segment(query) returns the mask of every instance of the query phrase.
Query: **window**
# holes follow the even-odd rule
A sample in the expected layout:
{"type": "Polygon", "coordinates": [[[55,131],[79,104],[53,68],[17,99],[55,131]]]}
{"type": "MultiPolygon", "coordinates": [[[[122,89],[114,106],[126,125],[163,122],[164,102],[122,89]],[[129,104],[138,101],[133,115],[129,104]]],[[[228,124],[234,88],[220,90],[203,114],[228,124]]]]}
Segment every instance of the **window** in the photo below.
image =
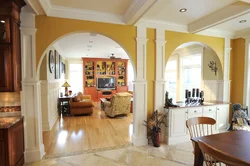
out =
{"type": "Polygon", "coordinates": [[[134,76],[134,72],[132,64],[130,60],[128,62],[128,72],[127,70],[128,74],[128,81],[127,79],[128,83],[128,89],[129,91],[133,91],[133,86],[134,76]]]}
{"type": "Polygon", "coordinates": [[[83,71],[82,66],[84,65],[80,64],[69,64],[69,83],[71,87],[68,89],[72,90],[73,94],[79,92],[83,92],[83,73],[82,73],[83,71]]]}
{"type": "Polygon", "coordinates": [[[181,68],[181,84],[182,86],[180,87],[181,91],[181,99],[183,99],[184,101],[185,95],[185,90],[193,91],[192,90],[193,88],[197,89],[198,87],[200,90],[201,78],[201,54],[197,54],[193,55],[185,56],[181,57],[181,63],[182,61],[181,68]]]}
{"type": "Polygon", "coordinates": [[[166,83],[166,87],[165,87],[166,89],[169,93],[169,98],[173,98],[174,103],[177,97],[177,76],[178,70],[177,65],[178,67],[177,59],[174,58],[174,59],[169,60],[166,67],[165,77],[167,82],[166,83]]]}
{"type": "Polygon", "coordinates": [[[194,88],[199,88],[200,90],[201,78],[201,65],[202,61],[201,57],[202,53],[197,53],[199,54],[194,54],[182,56],[176,54],[171,57],[166,66],[165,74],[166,82],[166,89],[169,93],[169,98],[173,98],[173,102],[178,101],[184,101],[185,99],[185,90],[190,90],[190,91],[194,88]]]}

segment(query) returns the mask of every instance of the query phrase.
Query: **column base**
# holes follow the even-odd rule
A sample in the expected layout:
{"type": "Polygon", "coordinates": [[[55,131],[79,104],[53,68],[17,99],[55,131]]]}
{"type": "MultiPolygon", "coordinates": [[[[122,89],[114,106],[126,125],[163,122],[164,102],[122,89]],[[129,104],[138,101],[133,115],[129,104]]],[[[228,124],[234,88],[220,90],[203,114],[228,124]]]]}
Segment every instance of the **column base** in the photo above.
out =
{"type": "Polygon", "coordinates": [[[40,150],[27,150],[24,152],[25,162],[26,163],[37,161],[41,160],[45,154],[44,147],[43,143],[40,147],[40,150]]]}
{"type": "Polygon", "coordinates": [[[136,146],[148,145],[148,139],[145,137],[137,137],[133,135],[132,138],[133,145],[136,146]]]}

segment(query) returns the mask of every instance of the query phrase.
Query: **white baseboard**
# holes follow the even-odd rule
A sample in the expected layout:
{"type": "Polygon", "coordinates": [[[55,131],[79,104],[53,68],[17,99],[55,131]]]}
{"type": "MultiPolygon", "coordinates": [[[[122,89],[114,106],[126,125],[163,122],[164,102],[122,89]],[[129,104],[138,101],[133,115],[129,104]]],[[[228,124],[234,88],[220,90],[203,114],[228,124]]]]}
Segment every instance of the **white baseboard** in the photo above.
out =
{"type": "Polygon", "coordinates": [[[45,154],[44,150],[44,146],[43,143],[40,147],[40,151],[39,149],[33,150],[26,150],[24,153],[25,163],[27,163],[41,160],[45,154]]]}
{"type": "Polygon", "coordinates": [[[132,142],[134,146],[138,146],[147,145],[148,143],[148,139],[145,137],[140,137],[142,138],[135,137],[133,134],[132,138],[132,142]]]}

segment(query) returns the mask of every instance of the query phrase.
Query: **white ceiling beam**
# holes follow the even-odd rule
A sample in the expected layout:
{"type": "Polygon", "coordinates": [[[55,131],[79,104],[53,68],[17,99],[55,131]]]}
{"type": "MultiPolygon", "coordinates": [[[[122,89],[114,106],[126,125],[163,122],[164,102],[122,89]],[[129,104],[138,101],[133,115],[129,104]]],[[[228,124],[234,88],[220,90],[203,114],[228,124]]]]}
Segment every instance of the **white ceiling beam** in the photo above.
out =
{"type": "Polygon", "coordinates": [[[191,33],[196,33],[204,30],[210,28],[219,24],[235,18],[248,13],[250,12],[250,4],[243,2],[237,2],[235,3],[230,5],[217,11],[198,20],[189,24],[188,27],[188,31],[191,33]]]}
{"type": "Polygon", "coordinates": [[[157,0],[134,0],[131,4],[127,10],[124,15],[124,20],[126,24],[132,25],[136,23],[144,14],[157,0]]]}
{"type": "Polygon", "coordinates": [[[250,0],[237,0],[239,1],[246,2],[246,3],[250,3],[250,0]]]}
{"type": "Polygon", "coordinates": [[[29,0],[25,0],[26,3],[32,8],[36,15],[45,15],[45,13],[39,1],[29,0]]]}

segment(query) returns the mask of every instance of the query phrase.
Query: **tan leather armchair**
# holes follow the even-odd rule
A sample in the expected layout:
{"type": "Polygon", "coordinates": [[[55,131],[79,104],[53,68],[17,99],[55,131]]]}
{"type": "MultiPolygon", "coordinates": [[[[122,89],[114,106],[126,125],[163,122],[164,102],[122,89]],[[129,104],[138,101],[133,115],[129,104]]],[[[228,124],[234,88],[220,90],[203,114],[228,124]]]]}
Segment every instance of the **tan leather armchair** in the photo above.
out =
{"type": "Polygon", "coordinates": [[[84,95],[80,92],[79,92],[76,97],[73,98],[70,102],[70,113],[71,115],[88,114],[92,114],[93,112],[94,104],[91,98],[91,95],[84,95]]]}
{"type": "Polygon", "coordinates": [[[112,97],[110,101],[105,101],[104,104],[104,110],[107,115],[111,117],[113,117],[117,115],[121,115],[123,114],[125,115],[130,113],[131,100],[132,96],[132,95],[126,92],[121,92],[123,93],[117,93],[112,97]]]}

